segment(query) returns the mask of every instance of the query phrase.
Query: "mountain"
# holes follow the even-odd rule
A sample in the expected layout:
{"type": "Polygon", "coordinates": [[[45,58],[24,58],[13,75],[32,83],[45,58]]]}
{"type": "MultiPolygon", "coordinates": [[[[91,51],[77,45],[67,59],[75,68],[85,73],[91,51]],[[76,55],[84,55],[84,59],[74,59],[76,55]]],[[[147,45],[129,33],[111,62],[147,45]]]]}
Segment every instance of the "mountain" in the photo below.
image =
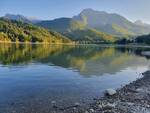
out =
{"type": "Polygon", "coordinates": [[[15,20],[27,23],[31,23],[41,27],[43,27],[47,29],[56,31],[73,40],[78,41],[87,41],[87,43],[93,41],[91,42],[106,43],[110,43],[123,38],[128,38],[146,34],[149,34],[150,32],[150,25],[144,23],[140,21],[137,21],[134,23],[130,21],[124,17],[118,14],[114,13],[108,13],[104,11],[98,11],[91,9],[85,9],[82,11],[77,15],[71,18],[59,18],[52,20],[42,20],[44,21],[29,18],[21,15],[14,15],[8,14],[3,17],[11,20],[15,20]]]}
{"type": "Polygon", "coordinates": [[[17,14],[19,15],[10,14],[6,14],[3,18],[11,20],[21,21],[27,23],[34,23],[34,24],[39,22],[41,21],[35,18],[27,17],[26,17],[22,15],[17,14]]]}
{"type": "Polygon", "coordinates": [[[60,34],[56,32],[50,31],[49,31],[46,29],[36,26],[32,24],[24,23],[20,21],[11,20],[4,18],[0,18],[0,41],[4,41],[19,42],[35,42],[52,43],[70,43],[71,41],[71,40],[60,34]]]}
{"type": "Polygon", "coordinates": [[[58,18],[60,19],[55,19],[51,21],[47,20],[49,21],[42,21],[36,24],[37,25],[41,26],[46,28],[55,30],[59,32],[64,32],[62,33],[67,32],[69,32],[73,30],[80,29],[84,29],[86,26],[82,23],[78,21],[74,20],[71,18],[58,18]]]}
{"type": "Polygon", "coordinates": [[[7,14],[3,17],[3,18],[11,20],[21,21],[27,23],[31,23],[31,21],[29,20],[24,16],[17,14],[19,15],[7,14]]]}
{"type": "MultiPolygon", "coordinates": [[[[64,34],[67,36],[69,35],[67,34],[74,34],[72,38],[77,38],[76,35],[80,35],[78,34],[75,35],[75,32],[73,31],[82,31],[82,30],[86,31],[90,29],[94,29],[94,31],[102,33],[104,33],[117,37],[127,37],[141,35],[150,33],[150,27],[148,26],[139,25],[128,20],[124,17],[120,15],[113,13],[109,13],[102,11],[96,11],[92,9],[84,9],[80,14],[71,18],[59,18],[54,20],[42,21],[36,24],[38,25],[46,28],[55,30],[64,34]]],[[[83,39],[85,36],[82,35],[83,39]]]]}
{"type": "Polygon", "coordinates": [[[70,32],[67,32],[63,34],[73,40],[78,41],[86,41],[88,43],[111,43],[116,41],[114,40],[118,39],[113,36],[102,32],[101,32],[91,28],[87,29],[77,29],[70,32]]]}
{"type": "Polygon", "coordinates": [[[84,23],[89,27],[91,27],[104,32],[115,35],[119,36],[130,35],[137,35],[146,34],[150,32],[150,28],[146,26],[144,26],[138,25],[128,20],[124,17],[120,15],[113,13],[109,13],[102,11],[96,11],[92,9],[87,9],[83,10],[79,15],[72,17],[75,19],[84,23]]]}
{"type": "Polygon", "coordinates": [[[82,22],[76,20],[71,18],[58,18],[60,19],[55,19],[51,21],[42,21],[36,24],[37,25],[47,28],[47,29],[51,29],[61,33],[66,36],[73,40],[78,41],[87,41],[95,43],[95,42],[99,43],[108,42],[112,42],[116,39],[114,37],[108,34],[98,31],[97,30],[92,28],[88,28],[87,25],[82,22]]]}
{"type": "Polygon", "coordinates": [[[92,9],[84,9],[79,15],[72,17],[75,19],[81,21],[85,23],[90,27],[95,28],[93,27],[98,27],[104,25],[102,26],[109,24],[116,24],[120,26],[127,26],[125,25],[128,21],[128,20],[121,16],[117,14],[110,14],[106,12],[102,11],[96,11],[92,9]]]}

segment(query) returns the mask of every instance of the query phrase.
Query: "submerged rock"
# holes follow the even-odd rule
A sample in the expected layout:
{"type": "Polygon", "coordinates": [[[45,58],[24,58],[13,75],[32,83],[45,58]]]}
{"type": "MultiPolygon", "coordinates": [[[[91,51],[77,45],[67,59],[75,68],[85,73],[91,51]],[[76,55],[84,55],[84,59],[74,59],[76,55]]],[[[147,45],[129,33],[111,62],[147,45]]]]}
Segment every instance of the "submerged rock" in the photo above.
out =
{"type": "Polygon", "coordinates": [[[112,89],[107,89],[105,93],[107,93],[105,94],[111,96],[116,94],[117,93],[116,90],[112,89]]]}
{"type": "Polygon", "coordinates": [[[51,101],[52,106],[55,107],[56,107],[56,101],[51,101]]]}

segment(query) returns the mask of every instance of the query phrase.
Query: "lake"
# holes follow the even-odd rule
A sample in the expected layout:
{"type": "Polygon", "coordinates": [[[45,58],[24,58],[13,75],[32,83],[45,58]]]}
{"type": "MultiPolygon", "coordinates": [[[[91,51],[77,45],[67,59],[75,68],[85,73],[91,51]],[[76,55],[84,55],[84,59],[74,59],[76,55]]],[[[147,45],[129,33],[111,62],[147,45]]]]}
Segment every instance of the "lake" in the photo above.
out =
{"type": "Polygon", "coordinates": [[[150,51],[150,48],[128,47],[122,47],[100,46],[74,46],[52,45],[48,45],[10,44],[2,44],[1,42],[0,47],[0,113],[16,113],[26,113],[33,112],[40,113],[48,111],[54,109],[52,103],[56,102],[59,107],[65,107],[70,106],[75,104],[73,103],[79,103],[84,104],[92,102],[94,98],[98,98],[104,95],[104,91],[109,88],[117,89],[141,77],[142,77],[141,73],[149,69],[150,62],[149,58],[141,54],[142,51],[150,51]]]}

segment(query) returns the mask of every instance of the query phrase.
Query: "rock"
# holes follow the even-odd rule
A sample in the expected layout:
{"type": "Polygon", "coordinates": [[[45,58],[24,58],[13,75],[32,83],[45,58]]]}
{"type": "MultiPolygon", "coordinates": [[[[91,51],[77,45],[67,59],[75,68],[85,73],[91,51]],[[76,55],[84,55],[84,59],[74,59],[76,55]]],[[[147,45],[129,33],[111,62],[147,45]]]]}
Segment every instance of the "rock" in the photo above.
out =
{"type": "Polygon", "coordinates": [[[150,105],[146,105],[147,108],[150,108],[150,105]]]}
{"type": "Polygon", "coordinates": [[[106,91],[106,95],[107,95],[111,96],[116,94],[117,93],[116,90],[112,89],[107,89],[106,91]]]}
{"type": "Polygon", "coordinates": [[[98,108],[102,109],[100,108],[102,108],[104,107],[100,104],[99,103],[98,108]]]}
{"type": "Polygon", "coordinates": [[[85,113],[90,113],[87,111],[85,111],[85,113]]]}
{"type": "Polygon", "coordinates": [[[107,103],[106,106],[106,107],[115,108],[116,106],[116,104],[107,103]]]}
{"type": "Polygon", "coordinates": [[[137,92],[140,93],[138,92],[143,92],[143,89],[141,88],[136,89],[137,92]]]}
{"type": "Polygon", "coordinates": [[[73,105],[77,106],[80,106],[80,103],[77,102],[73,105]]]}
{"type": "Polygon", "coordinates": [[[73,110],[76,110],[78,108],[74,107],[73,106],[73,110]]]}
{"type": "Polygon", "coordinates": [[[128,102],[127,101],[127,105],[132,106],[134,105],[134,103],[128,102]]]}
{"type": "Polygon", "coordinates": [[[52,106],[55,107],[56,107],[56,101],[51,101],[52,106]]]}
{"type": "Polygon", "coordinates": [[[90,109],[90,112],[94,112],[94,109],[90,109]]]}
{"type": "Polygon", "coordinates": [[[51,101],[51,104],[56,104],[56,101],[51,101]]]}

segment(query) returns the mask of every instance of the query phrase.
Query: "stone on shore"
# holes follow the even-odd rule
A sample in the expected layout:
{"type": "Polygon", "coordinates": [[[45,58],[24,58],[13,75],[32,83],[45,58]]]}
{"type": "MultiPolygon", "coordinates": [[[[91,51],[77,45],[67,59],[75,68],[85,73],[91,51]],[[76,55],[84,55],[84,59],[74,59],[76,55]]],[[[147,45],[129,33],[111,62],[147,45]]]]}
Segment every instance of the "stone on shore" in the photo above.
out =
{"type": "Polygon", "coordinates": [[[52,106],[55,107],[56,107],[56,101],[51,101],[52,106]]]}
{"type": "Polygon", "coordinates": [[[76,102],[74,105],[78,107],[79,105],[80,107],[80,103],[76,102]]]}
{"type": "Polygon", "coordinates": [[[93,113],[95,110],[91,108],[90,111],[91,112],[93,113]]]}
{"type": "Polygon", "coordinates": [[[105,93],[107,94],[105,95],[111,96],[115,95],[117,93],[116,90],[112,89],[107,89],[105,93]]]}

